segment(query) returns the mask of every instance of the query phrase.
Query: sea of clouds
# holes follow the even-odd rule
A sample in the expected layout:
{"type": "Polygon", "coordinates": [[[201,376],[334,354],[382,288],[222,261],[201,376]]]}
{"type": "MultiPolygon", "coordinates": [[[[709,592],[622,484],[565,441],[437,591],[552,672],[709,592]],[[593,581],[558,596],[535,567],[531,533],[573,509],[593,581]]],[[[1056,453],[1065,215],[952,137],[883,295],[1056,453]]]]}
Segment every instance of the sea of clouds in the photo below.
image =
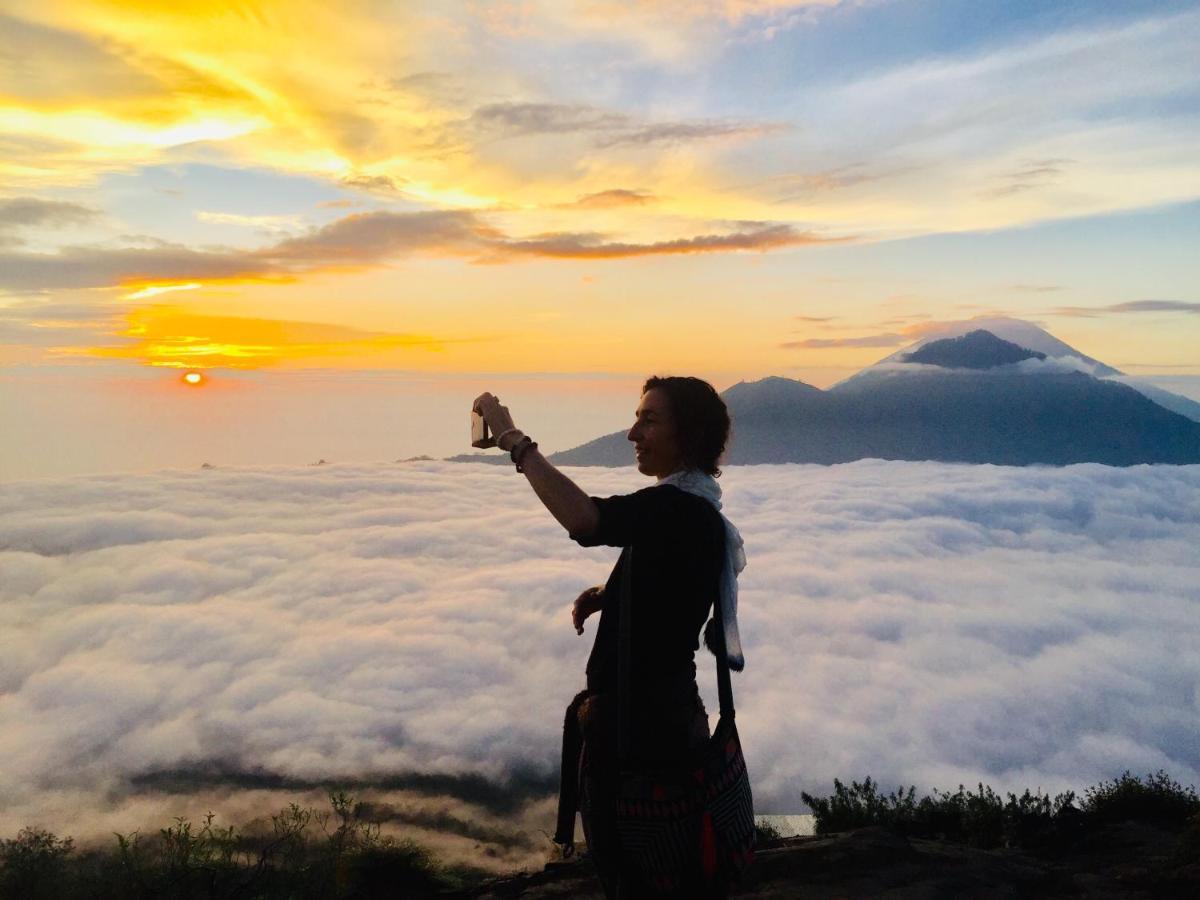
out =
{"type": "MultiPolygon", "coordinates": [[[[579,638],[570,624],[569,605],[583,587],[603,582],[618,551],[575,546],[511,467],[414,461],[406,464],[176,471],[8,483],[0,497],[0,837],[32,822],[79,836],[164,824],[163,815],[199,815],[207,805],[234,819],[273,810],[341,779],[426,836],[452,831],[464,856],[488,844],[500,868],[539,852],[522,834],[552,829],[562,710],[581,685],[596,621],[579,638]]],[[[748,666],[733,682],[759,812],[801,813],[800,791],[827,793],[835,777],[944,788],[984,781],[999,789],[1075,790],[1121,773],[1164,769],[1187,784],[1200,777],[1200,466],[1026,468],[866,461],[850,464],[729,467],[722,478],[727,512],[745,536],[749,564],[741,579],[740,619],[748,666]]],[[[624,493],[650,484],[633,469],[565,469],[592,495],[624,493]]],[[[705,703],[716,712],[713,658],[698,655],[705,703]]]]}

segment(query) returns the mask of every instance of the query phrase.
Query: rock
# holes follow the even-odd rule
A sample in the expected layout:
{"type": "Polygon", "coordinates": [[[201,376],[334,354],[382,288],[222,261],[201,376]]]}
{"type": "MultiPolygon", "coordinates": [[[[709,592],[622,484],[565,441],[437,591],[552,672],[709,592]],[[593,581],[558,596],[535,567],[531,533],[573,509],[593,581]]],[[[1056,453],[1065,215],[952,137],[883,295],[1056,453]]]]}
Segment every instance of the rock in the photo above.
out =
{"type": "MultiPolygon", "coordinates": [[[[1134,822],[1104,827],[1068,849],[1049,854],[1036,854],[1007,849],[983,850],[944,841],[905,838],[877,827],[830,835],[784,839],[760,850],[745,882],[729,896],[736,898],[775,898],[791,900],[830,898],[926,898],[1091,897],[1132,898],[1200,896],[1200,861],[1193,843],[1170,832],[1134,822]]],[[[604,898],[603,891],[587,858],[540,872],[492,880],[456,897],[496,900],[547,898],[604,898]]]]}

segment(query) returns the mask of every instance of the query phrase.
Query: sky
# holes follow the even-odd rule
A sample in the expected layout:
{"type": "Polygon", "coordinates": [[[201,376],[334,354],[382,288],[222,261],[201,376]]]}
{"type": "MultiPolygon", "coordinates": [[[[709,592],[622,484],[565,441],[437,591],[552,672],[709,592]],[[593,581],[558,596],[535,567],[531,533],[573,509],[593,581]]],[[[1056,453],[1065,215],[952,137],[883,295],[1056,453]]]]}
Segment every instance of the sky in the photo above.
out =
{"type": "MultiPolygon", "coordinates": [[[[162,827],[178,815],[241,824],[296,801],[319,803],[319,785],[333,778],[391,810],[390,824],[454,857],[501,868],[541,867],[553,819],[563,710],[582,684],[596,619],[575,635],[569,605],[584,587],[604,582],[618,551],[575,546],[511,467],[433,462],[192,470],[25,481],[0,494],[0,836],[32,823],[82,840],[162,827]],[[503,509],[504,527],[479,527],[503,509]]],[[[999,467],[872,461],[833,466],[734,466],[723,474],[724,510],[743,533],[749,563],[740,578],[739,617],[747,667],[732,682],[758,813],[803,813],[802,791],[827,796],[834,778],[949,790],[983,781],[997,790],[1079,791],[1125,772],[1166,771],[1186,785],[1200,782],[1200,616],[1200,466],[999,467]]],[[[566,470],[592,495],[626,493],[647,483],[630,468],[566,470]]],[[[697,680],[713,723],[717,709],[714,659],[700,651],[697,680]]]]}
{"type": "Polygon", "coordinates": [[[212,455],[214,406],[232,418],[276,425],[225,436],[223,462],[296,462],[314,454],[378,460],[461,444],[468,402],[485,388],[519,398],[559,449],[620,426],[632,412],[640,379],[651,373],[698,374],[719,386],[776,374],[827,386],[894,351],[936,323],[998,313],[1033,320],[1082,352],[1132,373],[1187,380],[1200,376],[1200,276],[1193,256],[1200,234],[1199,12],[1191,2],[979,2],[975,0],[699,0],[455,3],[173,2],[0,3],[0,399],[24,437],[0,459],[0,476],[21,477],[196,464],[212,455]],[[345,410],[365,410],[358,386],[392,381],[394,426],[380,403],[347,428],[345,410]],[[297,419],[342,432],[341,442],[318,446],[297,419]],[[454,412],[428,412],[434,397],[454,412]]]}

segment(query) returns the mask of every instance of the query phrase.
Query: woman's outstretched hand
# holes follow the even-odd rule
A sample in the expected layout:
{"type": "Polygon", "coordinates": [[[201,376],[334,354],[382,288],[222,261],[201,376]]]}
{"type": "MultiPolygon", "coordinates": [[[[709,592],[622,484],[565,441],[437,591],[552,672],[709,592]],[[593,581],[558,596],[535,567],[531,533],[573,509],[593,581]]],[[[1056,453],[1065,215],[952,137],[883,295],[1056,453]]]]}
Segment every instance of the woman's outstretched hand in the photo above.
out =
{"type": "Polygon", "coordinates": [[[601,610],[604,602],[604,586],[596,586],[585,589],[574,602],[572,610],[572,621],[578,635],[583,635],[583,623],[590,615],[601,610]]]}
{"type": "MultiPolygon", "coordinates": [[[[498,396],[485,392],[475,399],[472,410],[483,417],[492,435],[498,436],[515,428],[513,421],[507,407],[500,405],[498,396]]],[[[507,451],[519,440],[521,435],[515,431],[505,439],[505,445],[499,448],[507,451]]]]}

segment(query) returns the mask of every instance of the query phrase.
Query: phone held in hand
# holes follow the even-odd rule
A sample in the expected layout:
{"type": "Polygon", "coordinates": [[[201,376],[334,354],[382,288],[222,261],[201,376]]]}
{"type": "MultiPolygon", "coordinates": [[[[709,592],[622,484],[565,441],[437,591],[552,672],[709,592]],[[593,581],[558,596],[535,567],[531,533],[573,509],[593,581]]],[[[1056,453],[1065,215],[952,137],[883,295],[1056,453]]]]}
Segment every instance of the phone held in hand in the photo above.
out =
{"type": "Polygon", "coordinates": [[[472,410],[471,415],[471,445],[476,448],[488,448],[496,446],[496,442],[494,438],[490,433],[486,422],[480,414],[472,410]]]}

